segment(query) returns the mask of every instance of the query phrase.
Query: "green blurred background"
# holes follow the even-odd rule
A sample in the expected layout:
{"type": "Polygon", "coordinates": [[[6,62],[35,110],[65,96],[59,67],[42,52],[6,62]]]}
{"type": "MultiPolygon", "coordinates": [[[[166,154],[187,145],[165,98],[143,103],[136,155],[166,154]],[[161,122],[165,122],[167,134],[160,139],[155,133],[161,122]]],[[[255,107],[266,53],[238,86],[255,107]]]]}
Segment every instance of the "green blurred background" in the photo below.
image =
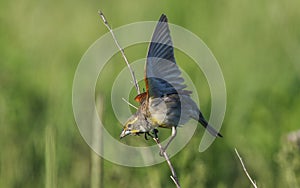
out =
{"type": "MultiPolygon", "coordinates": [[[[225,120],[221,131],[225,139],[218,139],[204,154],[197,151],[203,130],[199,128],[188,145],[172,159],[174,165],[183,187],[250,187],[250,183],[246,177],[234,152],[235,147],[239,150],[250,174],[260,187],[300,187],[300,161],[299,146],[295,141],[287,139],[289,133],[299,129],[300,99],[300,0],[266,0],[244,1],[237,0],[199,1],[158,0],[146,1],[131,0],[125,1],[116,0],[106,1],[46,1],[26,0],[15,1],[1,0],[0,5],[0,169],[0,187],[98,187],[96,182],[105,187],[175,187],[169,177],[170,171],[165,163],[143,168],[132,168],[120,166],[96,157],[82,138],[75,123],[72,110],[72,84],[74,73],[82,55],[93,42],[107,32],[97,14],[98,9],[102,9],[113,28],[137,21],[156,21],[163,12],[167,15],[170,22],[182,26],[198,35],[211,49],[221,66],[227,86],[227,108],[225,120]],[[101,175],[96,174],[101,169],[101,175]]],[[[210,95],[205,77],[193,73],[193,68],[179,60],[184,59],[180,54],[176,56],[182,67],[190,74],[198,88],[199,99],[204,113],[208,118],[210,110],[210,95]]],[[[107,123],[114,126],[111,133],[117,136],[120,132],[120,124],[113,115],[109,100],[105,100],[103,114],[107,123]]],[[[146,44],[140,49],[131,48],[127,50],[128,59],[132,60],[136,56],[145,57],[146,44]]],[[[102,84],[97,92],[107,99],[110,98],[111,81],[102,84]]],[[[112,75],[116,75],[125,65],[121,57],[116,55],[113,60],[118,62],[116,67],[108,69],[112,75]]],[[[140,137],[131,137],[137,142],[146,142],[140,137]]],[[[105,77],[108,81],[113,78],[105,77]]]]}

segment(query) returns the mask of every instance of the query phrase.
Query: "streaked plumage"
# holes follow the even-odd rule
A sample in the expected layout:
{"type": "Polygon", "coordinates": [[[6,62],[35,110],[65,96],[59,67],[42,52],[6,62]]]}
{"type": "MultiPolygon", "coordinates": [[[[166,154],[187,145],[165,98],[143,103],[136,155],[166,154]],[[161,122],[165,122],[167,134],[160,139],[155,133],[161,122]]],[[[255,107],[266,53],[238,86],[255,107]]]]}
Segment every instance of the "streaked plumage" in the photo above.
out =
{"type": "Polygon", "coordinates": [[[138,135],[142,133],[148,133],[157,128],[157,127],[170,128],[176,133],[176,126],[183,125],[192,118],[199,122],[214,136],[223,136],[207,123],[195,102],[190,98],[191,91],[186,90],[186,85],[184,84],[184,80],[181,76],[181,72],[176,64],[174,56],[174,51],[166,16],[163,14],[160,18],[153,34],[151,42],[149,47],[145,69],[145,77],[146,91],[135,98],[140,104],[140,105],[136,113],[131,116],[125,124],[122,132],[120,136],[122,138],[128,135],[138,135]]]}

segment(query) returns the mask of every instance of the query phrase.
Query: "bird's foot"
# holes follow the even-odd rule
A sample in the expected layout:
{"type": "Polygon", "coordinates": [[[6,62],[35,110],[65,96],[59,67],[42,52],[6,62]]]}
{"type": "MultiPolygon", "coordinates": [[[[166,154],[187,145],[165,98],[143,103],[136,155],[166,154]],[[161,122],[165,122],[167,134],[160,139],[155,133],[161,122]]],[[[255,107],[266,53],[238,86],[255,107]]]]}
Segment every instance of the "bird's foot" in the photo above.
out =
{"type": "MultiPolygon", "coordinates": [[[[149,132],[145,133],[145,139],[148,140],[148,137],[146,136],[149,136],[154,139],[158,140],[158,132],[160,132],[156,129],[154,129],[151,131],[151,135],[149,132]]],[[[160,148],[159,156],[160,155],[162,157],[164,157],[164,152],[165,154],[166,147],[164,147],[160,148]]]]}
{"type": "Polygon", "coordinates": [[[157,129],[153,129],[151,133],[147,132],[144,133],[144,136],[146,140],[150,140],[148,138],[149,135],[152,139],[153,138],[157,139],[158,137],[158,130],[157,129]]]}
{"type": "Polygon", "coordinates": [[[147,136],[153,137],[149,132],[145,132],[144,135],[145,140],[149,140],[147,136]]]}
{"type": "Polygon", "coordinates": [[[158,132],[160,132],[156,129],[153,129],[152,132],[152,134],[155,136],[153,137],[157,139],[158,137],[158,132]]]}

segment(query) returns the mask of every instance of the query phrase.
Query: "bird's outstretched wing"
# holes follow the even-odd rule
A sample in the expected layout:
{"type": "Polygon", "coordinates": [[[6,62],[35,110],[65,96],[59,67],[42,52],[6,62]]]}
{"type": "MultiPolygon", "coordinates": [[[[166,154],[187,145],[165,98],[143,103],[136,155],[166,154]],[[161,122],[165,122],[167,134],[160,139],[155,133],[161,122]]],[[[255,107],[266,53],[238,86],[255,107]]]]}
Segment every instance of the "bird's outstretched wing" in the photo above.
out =
{"type": "Polygon", "coordinates": [[[166,15],[162,14],[156,27],[154,31],[148,52],[146,65],[145,70],[146,93],[148,94],[148,97],[160,97],[164,95],[172,94],[177,93],[181,93],[185,87],[187,86],[183,84],[184,80],[181,76],[181,72],[176,64],[174,56],[174,51],[171,38],[166,15]]]}

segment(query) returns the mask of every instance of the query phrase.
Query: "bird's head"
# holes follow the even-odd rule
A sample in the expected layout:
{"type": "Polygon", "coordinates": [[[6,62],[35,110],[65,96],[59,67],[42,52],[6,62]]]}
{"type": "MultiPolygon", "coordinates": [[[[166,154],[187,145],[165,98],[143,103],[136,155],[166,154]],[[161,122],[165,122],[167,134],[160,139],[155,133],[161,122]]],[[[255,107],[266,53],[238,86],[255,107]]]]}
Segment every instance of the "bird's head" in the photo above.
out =
{"type": "Polygon", "coordinates": [[[148,132],[147,127],[148,124],[145,118],[141,118],[137,113],[133,115],[128,119],[123,128],[123,130],[120,136],[120,138],[122,138],[128,135],[138,135],[142,133],[148,132]]]}

